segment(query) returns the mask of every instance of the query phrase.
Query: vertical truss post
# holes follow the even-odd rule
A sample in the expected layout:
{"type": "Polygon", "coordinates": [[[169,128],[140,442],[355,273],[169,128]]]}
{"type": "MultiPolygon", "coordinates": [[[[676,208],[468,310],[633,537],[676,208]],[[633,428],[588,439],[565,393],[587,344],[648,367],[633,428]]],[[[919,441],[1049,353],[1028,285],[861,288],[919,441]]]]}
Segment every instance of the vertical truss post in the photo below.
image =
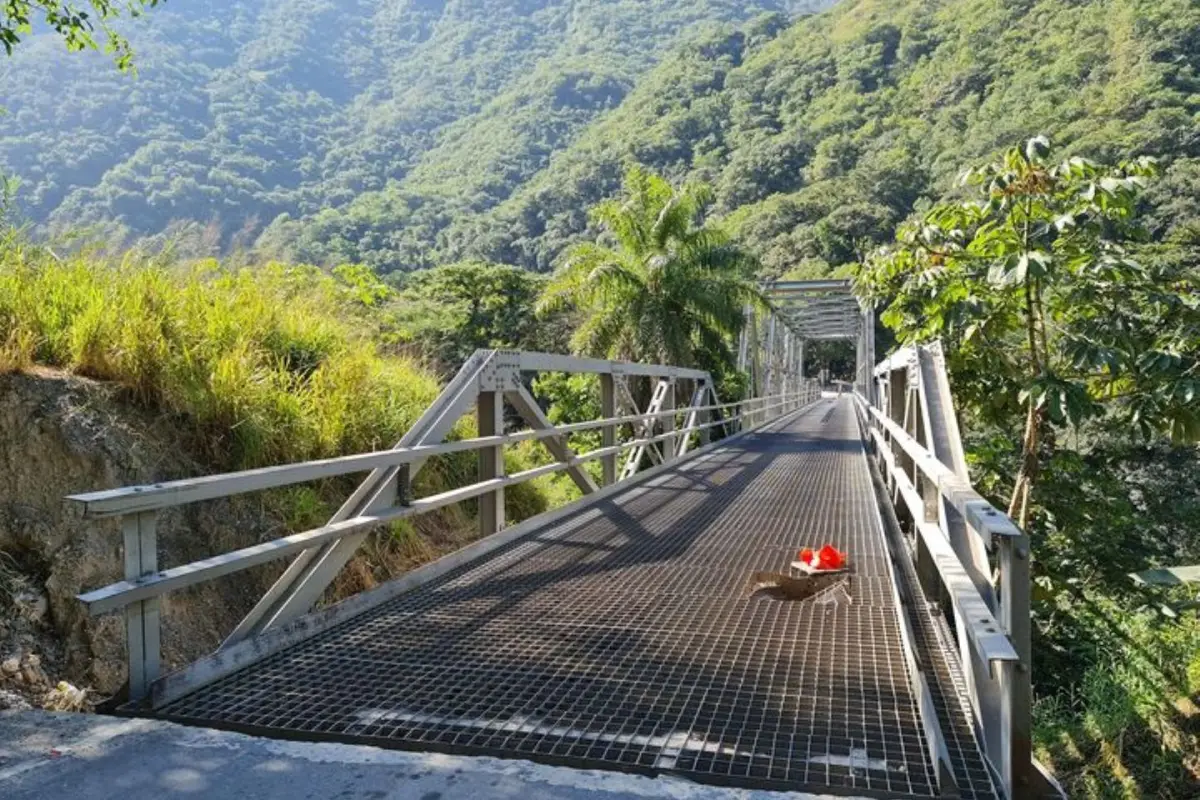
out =
{"type": "Polygon", "coordinates": [[[739,372],[745,372],[749,365],[751,339],[753,335],[754,317],[754,311],[752,306],[747,304],[744,309],[743,325],[739,337],[739,344],[737,360],[737,368],[739,372]]]}
{"type": "MultiPolygon", "coordinates": [[[[617,416],[617,407],[615,381],[614,375],[610,372],[599,374],[600,394],[600,413],[602,418],[608,419],[617,416]]],[[[609,485],[615,482],[617,478],[617,457],[616,452],[601,458],[602,476],[602,485],[609,485]]],[[[606,425],[601,430],[601,447],[606,448],[614,446],[617,440],[617,429],[615,425],[606,425]]]]}
{"type": "MultiPolygon", "coordinates": [[[[675,459],[678,443],[676,413],[671,413],[661,418],[663,433],[671,436],[662,440],[661,450],[663,462],[675,459]]],[[[661,410],[674,412],[676,408],[675,396],[676,388],[674,375],[663,379],[666,385],[666,389],[661,404],[661,410]]]]}
{"type": "Polygon", "coordinates": [[[1044,791],[1044,778],[1034,764],[1031,741],[1031,709],[1032,701],[1031,678],[1031,618],[1030,551],[1028,538],[1023,535],[1010,537],[997,537],[1001,603],[1000,620],[1021,661],[1003,663],[999,677],[1001,699],[1002,739],[999,767],[1009,798],[1027,797],[1044,791]]]}
{"type": "Polygon", "coordinates": [[[863,392],[869,402],[873,403],[875,399],[873,395],[874,387],[872,377],[876,356],[875,351],[875,316],[873,308],[868,307],[865,312],[865,318],[864,322],[865,332],[866,353],[863,380],[863,392]]]}
{"type": "Polygon", "coordinates": [[[754,413],[757,403],[757,398],[763,397],[762,352],[762,345],[761,338],[758,334],[758,324],[757,313],[751,319],[752,326],[751,331],[751,385],[742,422],[744,427],[754,427],[754,413]]]}
{"type": "Polygon", "coordinates": [[[792,331],[789,336],[789,348],[787,364],[788,373],[790,377],[790,390],[797,393],[801,387],[801,383],[797,366],[797,354],[799,343],[798,336],[792,331]]]}
{"type": "Polygon", "coordinates": [[[397,475],[396,482],[396,504],[399,506],[411,506],[412,495],[411,465],[407,463],[400,465],[397,475]]]}
{"type": "MultiPolygon", "coordinates": [[[[782,366],[782,379],[781,383],[782,393],[786,396],[793,390],[792,349],[792,335],[790,329],[785,329],[783,339],[782,366]]],[[[794,398],[790,398],[782,408],[781,413],[791,410],[795,401],[794,398]]]]}
{"type": "MultiPolygon", "coordinates": [[[[501,391],[490,389],[485,391],[480,391],[477,400],[477,420],[478,434],[482,437],[498,435],[504,433],[503,420],[504,399],[501,391]]],[[[479,497],[478,518],[480,536],[487,536],[500,531],[504,526],[504,488],[500,487],[479,497]]],[[[483,481],[505,476],[503,445],[479,450],[479,479],[483,481]]]]}
{"type": "Polygon", "coordinates": [[[776,333],[776,315],[772,314],[769,319],[766,347],[766,385],[763,397],[770,397],[776,392],[777,376],[776,349],[777,344],[776,333]]]}
{"type": "MultiPolygon", "coordinates": [[[[911,364],[906,372],[903,412],[903,429],[922,446],[926,445],[921,418],[920,407],[921,402],[915,365],[911,364]]],[[[926,597],[932,601],[941,597],[942,593],[937,566],[922,537],[915,535],[915,566],[919,582],[926,597]]],[[[905,457],[904,468],[912,485],[923,500],[923,520],[914,520],[915,525],[921,522],[934,522],[938,521],[937,496],[931,497],[928,482],[918,466],[912,459],[905,457]]]]}
{"type": "Polygon", "coordinates": [[[869,368],[866,364],[865,353],[865,349],[862,332],[861,329],[855,340],[856,351],[855,388],[860,391],[864,391],[864,380],[865,370],[869,368]]]}
{"type": "MultiPolygon", "coordinates": [[[[149,695],[151,684],[159,677],[161,652],[160,635],[160,612],[159,597],[131,603],[125,610],[129,697],[130,701],[138,701],[149,695]]],[[[124,554],[124,578],[129,581],[136,581],[140,578],[157,572],[157,560],[156,511],[149,511],[126,515],[122,519],[124,554]]]]}
{"type": "MultiPolygon", "coordinates": [[[[908,395],[907,386],[907,372],[893,370],[888,372],[889,384],[888,412],[893,422],[906,430],[906,419],[907,413],[906,404],[908,395]]],[[[908,454],[889,436],[889,441],[897,470],[907,471],[911,470],[912,462],[908,454]]],[[[906,507],[901,499],[896,481],[892,475],[889,479],[889,488],[893,505],[902,512],[906,507]]]]}

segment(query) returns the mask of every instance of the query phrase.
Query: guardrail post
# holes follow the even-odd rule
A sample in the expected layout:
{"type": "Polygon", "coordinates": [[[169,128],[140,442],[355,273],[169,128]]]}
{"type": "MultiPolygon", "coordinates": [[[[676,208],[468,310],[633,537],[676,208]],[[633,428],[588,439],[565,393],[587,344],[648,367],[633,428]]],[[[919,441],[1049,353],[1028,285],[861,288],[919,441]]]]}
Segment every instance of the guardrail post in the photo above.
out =
{"type": "MultiPolygon", "coordinates": [[[[601,373],[599,377],[600,395],[600,417],[607,419],[617,416],[617,408],[615,382],[614,375],[610,373],[601,373]]],[[[602,485],[609,485],[616,482],[617,476],[617,453],[601,457],[602,475],[602,485]]],[[[601,430],[601,448],[613,447],[617,441],[617,427],[613,425],[606,425],[601,430]]]]}
{"type": "Polygon", "coordinates": [[[411,464],[406,463],[399,466],[397,471],[396,486],[396,505],[401,506],[406,506],[411,505],[412,495],[411,464]]]}
{"type": "Polygon", "coordinates": [[[1019,536],[997,537],[1000,587],[1000,621],[1021,661],[1003,664],[999,677],[1002,715],[1001,734],[1003,738],[1000,769],[1010,798],[1028,797],[1042,782],[1033,761],[1031,738],[1031,710],[1032,700],[1031,677],[1031,579],[1029,539],[1023,534],[1019,536]]]}
{"type": "Polygon", "coordinates": [[[663,462],[673,460],[676,456],[678,441],[676,414],[676,403],[675,399],[676,385],[674,376],[670,376],[663,379],[667,384],[660,411],[670,411],[671,413],[661,418],[662,422],[663,434],[671,434],[662,441],[663,462]]]}
{"type": "MultiPolygon", "coordinates": [[[[503,395],[502,391],[488,390],[479,392],[477,400],[477,422],[478,432],[481,437],[503,434],[503,395]]],[[[481,536],[488,536],[501,530],[504,526],[504,489],[501,487],[479,497],[479,530],[481,536]]],[[[483,448],[479,451],[479,479],[483,481],[505,476],[503,445],[483,448]]]]}
{"type": "MultiPolygon", "coordinates": [[[[159,677],[161,652],[160,633],[160,600],[156,597],[131,603],[125,609],[127,653],[130,701],[136,701],[148,696],[151,684],[159,677]]],[[[148,511],[123,516],[122,521],[124,544],[124,577],[131,582],[157,572],[156,511],[148,511]]]]}

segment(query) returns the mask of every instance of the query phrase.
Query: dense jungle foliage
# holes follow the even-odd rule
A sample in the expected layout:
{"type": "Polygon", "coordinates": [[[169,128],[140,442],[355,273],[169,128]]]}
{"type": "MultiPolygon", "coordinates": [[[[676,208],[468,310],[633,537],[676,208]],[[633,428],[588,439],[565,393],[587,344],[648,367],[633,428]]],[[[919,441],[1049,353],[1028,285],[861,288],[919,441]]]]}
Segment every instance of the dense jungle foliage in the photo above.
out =
{"type": "MultiPolygon", "coordinates": [[[[23,180],[21,203],[26,216],[57,232],[95,225],[94,235],[114,243],[157,234],[157,241],[184,239],[192,256],[248,245],[280,213],[304,219],[393,185],[419,185],[425,238],[434,236],[459,207],[492,205],[534,174],[599,115],[621,103],[641,73],[700,28],[744,20],[764,11],[793,13],[818,4],[803,0],[632,0],[582,4],[563,0],[466,0],[378,3],[319,0],[192,0],[164,4],[137,20],[115,23],[132,48],[136,77],[118,72],[103,53],[64,57],[61,37],[49,31],[22,39],[0,68],[0,170],[23,180]]],[[[430,265],[423,238],[410,253],[384,231],[377,246],[352,233],[349,242],[365,256],[342,259],[332,241],[330,258],[382,264],[365,251],[387,249],[392,267],[430,265]]]]}
{"type": "Polygon", "coordinates": [[[454,173],[416,168],[407,178],[306,219],[276,220],[259,241],[266,250],[314,261],[358,260],[388,271],[418,268],[436,260],[478,257],[544,270],[587,229],[586,207],[615,190],[627,161],[643,163],[678,181],[695,177],[711,182],[733,232],[762,259],[767,272],[814,275],[858,259],[890,235],[909,212],[950,189],[958,169],[1020,139],[1044,133],[1067,151],[1110,160],[1131,155],[1158,155],[1170,161],[1156,191],[1171,199],[1152,226],[1170,227],[1198,219],[1195,194],[1200,178],[1200,134],[1197,130],[1200,9],[1186,0],[1115,0],[1083,4],[1064,0],[927,0],[920,2],[849,2],[796,25],[768,15],[738,29],[715,32],[674,52],[635,85],[615,109],[601,115],[530,177],[496,179],[485,137],[463,127],[454,173]]]}

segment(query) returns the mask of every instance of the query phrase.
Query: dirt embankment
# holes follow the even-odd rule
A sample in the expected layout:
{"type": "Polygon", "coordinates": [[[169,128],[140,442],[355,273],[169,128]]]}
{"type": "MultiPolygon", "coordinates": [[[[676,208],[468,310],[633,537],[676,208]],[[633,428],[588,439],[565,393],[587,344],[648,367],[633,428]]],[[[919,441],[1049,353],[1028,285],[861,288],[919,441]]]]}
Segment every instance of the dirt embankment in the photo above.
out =
{"type": "MultiPolygon", "coordinates": [[[[88,690],[93,700],[118,692],[126,681],[123,620],[119,614],[90,619],[75,595],[122,578],[122,540],[119,520],[86,521],[64,497],[73,493],[201,475],[214,470],[189,457],[188,437],[179,421],[129,405],[113,387],[58,373],[0,374],[0,706],[17,702],[14,692],[36,705],[44,701],[50,688],[61,679],[88,690]]],[[[162,512],[158,522],[160,567],[177,565],[286,534],[281,505],[262,495],[203,503],[162,512]]],[[[282,570],[276,563],[164,597],[162,611],[163,656],[166,668],[185,664],[213,650],[282,570]]],[[[384,535],[346,568],[331,596],[345,596],[462,543],[453,520],[430,520],[424,535],[402,542],[384,535]]]]}

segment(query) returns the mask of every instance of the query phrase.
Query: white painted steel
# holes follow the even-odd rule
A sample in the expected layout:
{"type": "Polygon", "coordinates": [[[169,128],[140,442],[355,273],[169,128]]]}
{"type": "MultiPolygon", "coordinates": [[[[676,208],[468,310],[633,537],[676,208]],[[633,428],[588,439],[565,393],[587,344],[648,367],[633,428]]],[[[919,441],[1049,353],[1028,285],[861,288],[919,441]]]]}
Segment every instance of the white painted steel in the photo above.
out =
{"type": "Polygon", "coordinates": [[[84,516],[93,520],[170,507],[293,485],[322,479],[423,461],[433,456],[470,451],[529,440],[556,439],[566,434],[626,424],[633,424],[690,411],[706,412],[728,409],[743,405],[743,400],[692,407],[609,417],[589,421],[486,437],[479,437],[430,445],[420,445],[277,466],[71,495],[66,500],[82,505],[84,516]]]}
{"type": "MultiPolygon", "coordinates": [[[[325,526],[158,572],[145,573],[78,596],[92,615],[110,612],[134,603],[291,555],[322,544],[339,540],[351,534],[364,532],[385,524],[478,497],[542,476],[579,467],[589,461],[605,458],[626,449],[667,441],[679,434],[668,432],[655,436],[621,443],[506,476],[492,478],[424,498],[412,500],[405,506],[394,506],[372,514],[366,514],[332,523],[325,526]]],[[[781,398],[764,410],[785,412],[795,409],[796,401],[805,402],[817,399],[818,395],[814,391],[781,398]]],[[[691,426],[691,432],[706,430],[724,423],[720,420],[691,426]]]]}
{"type": "MultiPolygon", "coordinates": [[[[1009,798],[1054,795],[1055,787],[1031,755],[1031,642],[1029,541],[1023,531],[973,489],[955,449],[958,432],[940,347],[903,348],[859,375],[866,391],[857,395],[896,504],[906,508],[919,544],[916,553],[929,560],[951,601],[960,644],[968,697],[979,728],[985,754],[999,775],[1009,798]],[[951,513],[957,513],[976,536],[954,544],[951,513]],[[998,594],[990,586],[991,569],[985,556],[989,550],[997,553],[998,594]],[[903,427],[898,421],[900,397],[904,406],[903,427]],[[945,462],[932,449],[941,445],[945,462]]],[[[869,334],[862,343],[873,348],[869,334]]]]}

